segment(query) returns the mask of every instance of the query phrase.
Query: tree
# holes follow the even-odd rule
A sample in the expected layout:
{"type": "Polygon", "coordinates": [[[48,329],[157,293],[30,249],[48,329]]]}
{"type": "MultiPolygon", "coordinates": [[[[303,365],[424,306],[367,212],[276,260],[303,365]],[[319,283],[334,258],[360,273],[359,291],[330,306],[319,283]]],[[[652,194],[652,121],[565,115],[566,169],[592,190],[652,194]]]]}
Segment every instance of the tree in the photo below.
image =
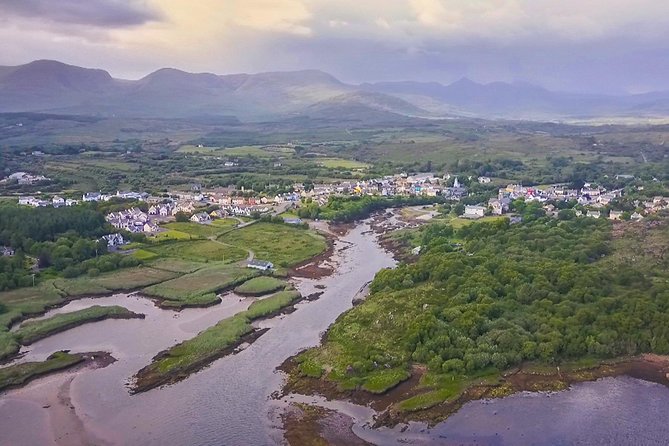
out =
{"type": "Polygon", "coordinates": [[[187,213],[180,211],[175,214],[175,218],[176,222],[188,222],[190,219],[189,215],[187,213]]]}

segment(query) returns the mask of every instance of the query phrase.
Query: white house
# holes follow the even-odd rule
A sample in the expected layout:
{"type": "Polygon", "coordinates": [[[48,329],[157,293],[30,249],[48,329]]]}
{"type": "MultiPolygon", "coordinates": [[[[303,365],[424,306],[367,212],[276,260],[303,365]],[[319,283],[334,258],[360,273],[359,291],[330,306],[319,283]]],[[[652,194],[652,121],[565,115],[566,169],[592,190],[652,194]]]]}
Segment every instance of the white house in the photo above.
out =
{"type": "Polygon", "coordinates": [[[115,233],[113,234],[109,234],[102,237],[102,239],[106,241],[107,242],[107,246],[110,247],[120,246],[126,243],[124,238],[123,237],[120,233],[115,233]]]}
{"type": "Polygon", "coordinates": [[[57,207],[65,205],[65,200],[61,197],[57,195],[52,198],[52,203],[54,207],[57,207]]]}
{"type": "Polygon", "coordinates": [[[484,217],[486,210],[486,208],[482,206],[478,206],[469,205],[465,206],[465,211],[463,216],[466,218],[471,218],[475,219],[484,217]]]}
{"type": "Polygon", "coordinates": [[[195,214],[189,219],[193,222],[200,223],[206,223],[211,222],[211,218],[208,213],[202,212],[200,213],[195,214]]]}
{"type": "Polygon", "coordinates": [[[612,220],[620,220],[622,219],[623,211],[617,210],[611,210],[609,214],[609,219],[612,220]]]}
{"type": "Polygon", "coordinates": [[[587,217],[596,218],[600,218],[601,216],[601,212],[599,211],[592,210],[588,210],[586,215],[587,217]]]}
{"type": "Polygon", "coordinates": [[[33,206],[33,203],[37,200],[32,196],[25,196],[23,197],[19,197],[18,202],[19,205],[26,205],[33,206]]]}
{"type": "Polygon", "coordinates": [[[272,263],[267,261],[257,260],[254,259],[247,263],[247,267],[250,268],[257,269],[265,271],[270,270],[274,267],[272,263]]]}
{"type": "Polygon", "coordinates": [[[159,231],[160,229],[155,223],[151,222],[148,222],[143,225],[142,230],[143,228],[143,232],[150,233],[154,233],[159,231]]]}
{"type": "Polygon", "coordinates": [[[103,197],[102,197],[101,193],[95,192],[89,192],[84,194],[83,193],[82,200],[85,202],[101,201],[103,197]]]}

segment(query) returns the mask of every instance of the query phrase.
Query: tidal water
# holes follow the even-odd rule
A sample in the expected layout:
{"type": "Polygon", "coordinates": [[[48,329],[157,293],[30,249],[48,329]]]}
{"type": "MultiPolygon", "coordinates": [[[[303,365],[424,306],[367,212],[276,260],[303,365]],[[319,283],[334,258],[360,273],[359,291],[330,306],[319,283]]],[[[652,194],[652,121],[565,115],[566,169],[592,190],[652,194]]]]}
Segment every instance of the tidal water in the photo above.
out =
{"type": "MultiPolygon", "coordinates": [[[[321,335],[340,314],[350,308],[352,296],[381,269],[395,265],[392,257],[379,246],[368,225],[358,226],[336,243],[333,261],[337,266],[334,275],[317,280],[297,279],[296,286],[304,295],[323,290],[322,296],[317,301],[300,303],[297,311],[274,320],[271,329],[240,353],[220,359],[204,370],[177,384],[131,396],[126,387],[128,379],[160,351],[195,334],[222,319],[245,309],[252,300],[227,295],[221,305],[205,309],[189,309],[179,313],[158,309],[151,301],[135,295],[123,295],[79,300],[53,312],[69,311],[92,305],[123,305],[132,310],[146,314],[146,320],[110,320],[81,326],[38,342],[26,349],[26,354],[20,361],[41,360],[54,351],[68,349],[77,352],[105,350],[119,360],[105,369],[78,371],[70,386],[71,401],[88,432],[111,444],[136,445],[263,445],[280,442],[282,437],[277,425],[276,408],[270,396],[281,387],[282,377],[275,369],[289,357],[308,347],[317,345],[321,335]]],[[[26,405],[26,401],[34,401],[51,387],[59,385],[59,376],[53,376],[0,396],[0,438],[12,438],[12,445],[34,445],[34,438],[48,437],[48,424],[39,405],[26,405]],[[13,415],[17,410],[22,414],[20,423],[13,415]],[[20,435],[30,429],[30,435],[20,435]]]]}
{"type": "MultiPolygon", "coordinates": [[[[247,349],[219,360],[204,370],[177,384],[137,395],[128,394],[127,381],[157,353],[248,307],[253,300],[227,294],[221,304],[207,309],[190,309],[177,313],[157,308],[150,300],[136,295],[119,294],[114,296],[77,300],[48,314],[71,311],[93,305],[121,305],[147,316],[145,320],[110,320],[81,326],[40,341],[24,349],[25,356],[16,361],[42,360],[55,350],[68,349],[77,352],[102,350],[111,352],[118,361],[106,368],[53,375],[0,395],[0,445],[23,446],[55,444],[50,409],[42,408],[41,399],[69,380],[71,402],[86,431],[103,444],[136,445],[227,445],[234,446],[279,444],[283,437],[277,417],[283,405],[270,397],[282,384],[282,374],[275,370],[285,359],[308,347],[318,344],[320,336],[339,315],[351,307],[351,299],[379,269],[395,265],[391,256],[379,247],[367,224],[357,227],[337,243],[333,259],[336,269],[332,276],[316,280],[295,280],[303,295],[325,291],[318,301],[300,303],[296,312],[263,323],[269,330],[247,349]]],[[[669,445],[669,388],[624,376],[578,384],[566,391],[557,393],[521,393],[501,399],[470,402],[447,420],[431,428],[421,423],[375,430],[368,426],[374,414],[371,409],[344,402],[327,402],[317,397],[294,397],[292,401],[311,402],[339,410],[355,419],[354,432],[361,438],[378,445],[486,445],[499,446],[536,445],[669,445]]],[[[60,437],[59,444],[69,444],[67,438],[60,437]]]]}

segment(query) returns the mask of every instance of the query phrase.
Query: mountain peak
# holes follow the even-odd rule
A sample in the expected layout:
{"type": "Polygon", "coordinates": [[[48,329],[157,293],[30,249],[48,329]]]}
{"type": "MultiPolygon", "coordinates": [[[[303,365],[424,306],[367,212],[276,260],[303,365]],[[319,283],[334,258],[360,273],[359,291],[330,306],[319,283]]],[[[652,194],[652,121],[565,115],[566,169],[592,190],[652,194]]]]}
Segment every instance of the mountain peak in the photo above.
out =
{"type": "Polygon", "coordinates": [[[67,64],[57,61],[44,59],[31,62],[27,64],[15,67],[3,80],[19,87],[62,88],[62,87],[75,88],[86,88],[90,86],[96,86],[105,85],[114,81],[109,72],[99,69],[90,69],[67,64]]]}
{"type": "Polygon", "coordinates": [[[461,88],[466,87],[479,87],[483,85],[481,84],[480,84],[466,77],[462,77],[448,86],[453,87],[457,87],[461,88]]]}

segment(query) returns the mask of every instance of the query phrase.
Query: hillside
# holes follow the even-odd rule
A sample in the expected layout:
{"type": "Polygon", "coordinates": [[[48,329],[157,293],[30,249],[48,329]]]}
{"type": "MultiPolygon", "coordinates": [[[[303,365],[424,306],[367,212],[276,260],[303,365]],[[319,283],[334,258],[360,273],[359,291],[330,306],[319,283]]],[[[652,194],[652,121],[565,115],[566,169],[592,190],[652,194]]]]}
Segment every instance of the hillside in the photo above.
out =
{"type": "Polygon", "coordinates": [[[221,75],[209,73],[191,73],[171,68],[160,69],[138,80],[119,80],[103,70],[78,67],[55,61],[40,60],[16,67],[0,67],[0,112],[42,112],[129,118],[136,117],[153,118],[236,117],[243,121],[269,121],[299,117],[374,122],[420,117],[441,117],[462,116],[535,119],[643,116],[669,116],[669,93],[649,93],[641,95],[611,96],[577,94],[551,91],[529,84],[496,82],[483,85],[464,78],[447,86],[436,82],[425,83],[408,81],[371,83],[359,85],[347,84],[326,73],[317,70],[221,75]]]}

